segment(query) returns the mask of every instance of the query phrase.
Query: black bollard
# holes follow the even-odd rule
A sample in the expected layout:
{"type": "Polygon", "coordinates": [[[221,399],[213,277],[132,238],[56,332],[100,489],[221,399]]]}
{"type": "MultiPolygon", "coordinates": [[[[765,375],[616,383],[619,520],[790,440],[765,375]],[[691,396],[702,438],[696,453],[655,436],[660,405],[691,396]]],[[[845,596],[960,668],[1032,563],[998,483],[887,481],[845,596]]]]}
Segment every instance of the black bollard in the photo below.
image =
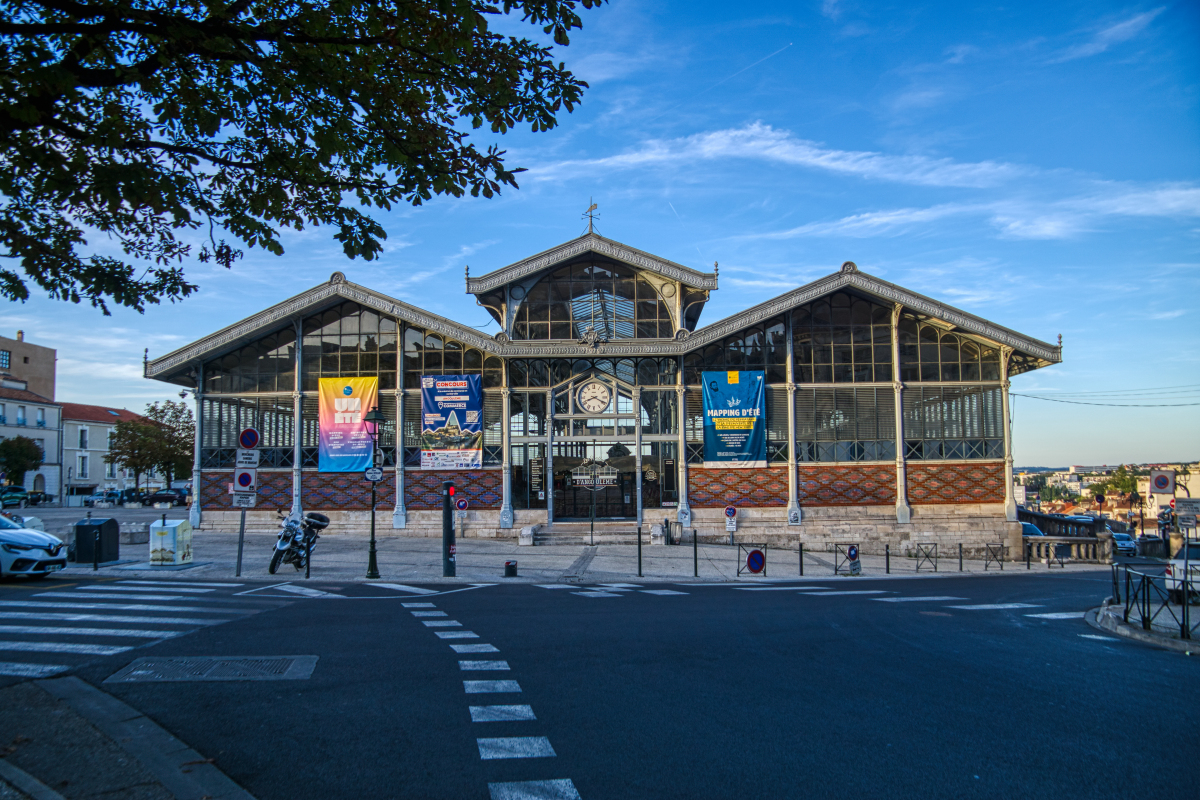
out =
{"type": "Polygon", "coordinates": [[[885,570],[886,574],[890,574],[890,545],[885,545],[885,570]]]}

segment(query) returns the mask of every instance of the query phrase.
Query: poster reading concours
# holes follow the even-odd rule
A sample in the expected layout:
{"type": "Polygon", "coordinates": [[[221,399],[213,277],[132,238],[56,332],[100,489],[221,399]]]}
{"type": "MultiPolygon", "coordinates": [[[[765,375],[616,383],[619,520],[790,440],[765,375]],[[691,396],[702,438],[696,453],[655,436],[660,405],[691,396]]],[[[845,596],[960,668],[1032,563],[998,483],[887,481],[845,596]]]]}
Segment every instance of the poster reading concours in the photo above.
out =
{"type": "Polygon", "coordinates": [[[765,375],[763,371],[702,372],[704,421],[704,468],[766,467],[765,375]]]}
{"type": "Polygon", "coordinates": [[[422,377],[422,412],[421,469],[482,468],[482,396],[480,375],[444,375],[422,377]]]}
{"type": "Polygon", "coordinates": [[[354,472],[364,470],[372,466],[372,439],[362,417],[378,404],[378,377],[357,377],[353,378],[319,378],[319,472],[354,472]]]}

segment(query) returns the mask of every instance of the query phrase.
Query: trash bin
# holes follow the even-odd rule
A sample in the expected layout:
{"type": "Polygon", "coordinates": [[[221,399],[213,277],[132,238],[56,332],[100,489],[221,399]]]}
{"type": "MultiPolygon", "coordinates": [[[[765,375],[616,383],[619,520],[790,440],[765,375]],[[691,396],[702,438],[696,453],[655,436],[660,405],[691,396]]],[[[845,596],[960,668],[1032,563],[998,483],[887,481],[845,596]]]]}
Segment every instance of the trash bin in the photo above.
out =
{"type": "Polygon", "coordinates": [[[149,554],[151,566],[177,566],[192,563],[192,529],[188,520],[164,520],[151,523],[149,530],[149,554]]]}
{"type": "Polygon", "coordinates": [[[515,560],[505,561],[504,568],[504,577],[517,577],[518,573],[517,574],[518,562],[515,560]]]}
{"type": "Polygon", "coordinates": [[[105,563],[119,560],[119,523],[113,518],[90,518],[76,523],[74,527],[75,535],[75,550],[76,562],[82,564],[96,562],[95,551],[98,531],[99,535],[99,563],[105,563]]]}

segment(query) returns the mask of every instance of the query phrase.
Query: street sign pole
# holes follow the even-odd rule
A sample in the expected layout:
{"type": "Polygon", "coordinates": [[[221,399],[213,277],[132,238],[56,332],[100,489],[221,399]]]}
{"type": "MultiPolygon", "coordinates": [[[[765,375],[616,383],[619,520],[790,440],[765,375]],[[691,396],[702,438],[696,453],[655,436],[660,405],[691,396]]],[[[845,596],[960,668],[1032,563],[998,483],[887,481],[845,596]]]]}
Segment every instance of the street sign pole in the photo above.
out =
{"type": "Polygon", "coordinates": [[[452,499],[455,484],[449,480],[442,483],[443,507],[442,531],[443,545],[443,577],[456,577],[455,552],[455,543],[453,522],[452,499]]]}
{"type": "Polygon", "coordinates": [[[246,509],[243,507],[240,514],[240,520],[237,559],[235,577],[241,577],[243,554],[246,515],[246,509]]]}
{"type": "Polygon", "coordinates": [[[370,539],[368,569],[366,576],[367,579],[378,579],[380,576],[377,565],[376,540],[376,482],[371,479],[371,516],[370,539]]]}

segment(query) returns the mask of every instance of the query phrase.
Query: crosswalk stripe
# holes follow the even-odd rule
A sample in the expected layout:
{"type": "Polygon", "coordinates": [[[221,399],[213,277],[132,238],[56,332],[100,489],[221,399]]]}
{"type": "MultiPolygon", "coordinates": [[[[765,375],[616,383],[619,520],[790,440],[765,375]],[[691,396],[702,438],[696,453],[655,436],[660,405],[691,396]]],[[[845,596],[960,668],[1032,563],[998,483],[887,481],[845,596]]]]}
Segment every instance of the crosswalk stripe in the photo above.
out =
{"type": "Polygon", "coordinates": [[[427,610],[424,611],[419,610],[410,612],[414,617],[423,618],[448,617],[447,611],[427,610]]]}
{"type": "Polygon", "coordinates": [[[1086,612],[1080,611],[1075,612],[1058,612],[1031,614],[1023,615],[1027,617],[1053,620],[1076,619],[1083,618],[1086,612]]]}
{"type": "Polygon", "coordinates": [[[66,671],[71,668],[64,665],[19,663],[15,662],[0,662],[0,676],[40,678],[47,677],[66,671]]]}
{"type": "Polygon", "coordinates": [[[230,620],[218,619],[209,619],[178,617],[156,617],[117,615],[59,613],[10,612],[0,611],[0,619],[45,620],[72,621],[78,622],[87,621],[169,624],[176,625],[195,625],[204,626],[224,623],[230,620]]]}
{"type": "Polygon", "coordinates": [[[289,584],[284,584],[272,587],[277,590],[308,597],[323,597],[330,596],[330,593],[306,587],[289,584]]]}
{"type": "Polygon", "coordinates": [[[386,583],[375,583],[371,585],[380,587],[422,595],[433,594],[438,594],[437,590],[433,590],[405,585],[386,583]]]}
{"type": "Polygon", "coordinates": [[[639,592],[644,593],[662,596],[681,595],[685,595],[688,593],[666,589],[650,590],[644,589],[639,592]]]}
{"type": "Polygon", "coordinates": [[[520,693],[521,689],[517,681],[513,680],[492,680],[488,681],[484,680],[479,681],[465,680],[463,682],[465,692],[469,694],[488,693],[520,693]]]}
{"type": "Polygon", "coordinates": [[[839,596],[846,595],[865,595],[891,593],[884,590],[846,590],[844,591],[836,591],[808,592],[800,594],[799,596],[812,597],[839,596]]]}
{"type": "Polygon", "coordinates": [[[112,655],[134,649],[127,646],[116,646],[39,642],[4,641],[0,639],[0,651],[55,652],[97,655],[112,655]]]}
{"type": "Polygon", "coordinates": [[[481,760],[487,760],[517,758],[531,758],[552,757],[557,756],[546,737],[530,736],[519,737],[478,738],[477,743],[481,760]]]}
{"type": "Polygon", "coordinates": [[[458,654],[475,653],[484,653],[499,652],[498,648],[490,644],[454,644],[449,646],[458,654]]]}
{"type": "Polygon", "coordinates": [[[882,602],[898,603],[905,602],[926,602],[945,601],[962,600],[967,598],[948,596],[922,596],[920,597],[905,597],[883,598],[871,598],[875,601],[882,602]]]}
{"type": "Polygon", "coordinates": [[[469,706],[472,722],[499,722],[537,720],[530,705],[488,705],[486,706],[469,706]]]}
{"type": "Polygon", "coordinates": [[[1036,604],[1012,603],[1002,603],[1000,604],[984,604],[947,606],[950,608],[965,610],[1002,610],[1040,607],[1036,604]]]}
{"type": "Polygon", "coordinates": [[[401,603],[402,607],[407,609],[434,608],[436,607],[434,603],[424,602],[411,602],[407,603],[401,603]]]}
{"type": "Polygon", "coordinates": [[[170,591],[186,594],[198,594],[215,592],[213,588],[192,588],[173,585],[164,583],[153,587],[126,585],[122,581],[121,585],[93,585],[88,587],[89,591],[151,592],[159,592],[164,591],[166,586],[170,586],[170,591]]]}
{"type": "Polygon", "coordinates": [[[507,671],[511,669],[506,661],[461,660],[459,660],[458,664],[461,671],[507,671]]]}
{"type": "Polygon", "coordinates": [[[117,583],[124,585],[129,584],[136,585],[159,586],[183,586],[212,587],[221,588],[228,587],[233,588],[245,585],[241,583],[194,582],[174,581],[125,580],[122,580],[117,583]]]}
{"type": "Polygon", "coordinates": [[[827,588],[826,586],[817,585],[813,586],[796,586],[789,585],[785,586],[752,587],[742,586],[735,586],[738,590],[745,591],[785,591],[808,590],[823,590],[827,588]]]}
{"type": "MultiPolygon", "coordinates": [[[[73,603],[34,601],[22,601],[0,600],[0,607],[66,608],[85,609],[111,609],[129,611],[161,611],[228,614],[237,613],[236,609],[188,606],[170,606],[147,604],[102,603],[73,603]]],[[[244,613],[251,613],[259,609],[247,606],[244,613]]]]}
{"type": "Polygon", "coordinates": [[[183,595],[167,595],[149,594],[145,595],[131,594],[106,594],[94,593],[90,591],[62,592],[43,592],[33,595],[37,597],[72,598],[97,599],[111,599],[148,600],[194,600],[199,598],[190,597],[183,595]]]}
{"type": "Polygon", "coordinates": [[[478,634],[470,631],[435,631],[435,635],[442,639],[470,639],[479,638],[478,634]]]}
{"type": "Polygon", "coordinates": [[[178,631],[156,631],[132,629],[106,628],[88,628],[36,626],[0,625],[0,635],[11,634],[37,634],[87,636],[95,636],[145,638],[169,638],[180,635],[178,631]]]}
{"type": "Polygon", "coordinates": [[[493,782],[488,784],[490,800],[581,800],[581,796],[570,779],[547,780],[512,782],[493,782]]]}
{"type": "Polygon", "coordinates": [[[562,584],[547,584],[545,585],[537,585],[539,588],[555,590],[556,589],[570,589],[577,588],[577,586],[562,584]]]}
{"type": "Polygon", "coordinates": [[[596,598],[594,597],[618,597],[623,596],[616,592],[598,591],[590,591],[586,592],[573,592],[571,593],[577,596],[596,598]]]}

